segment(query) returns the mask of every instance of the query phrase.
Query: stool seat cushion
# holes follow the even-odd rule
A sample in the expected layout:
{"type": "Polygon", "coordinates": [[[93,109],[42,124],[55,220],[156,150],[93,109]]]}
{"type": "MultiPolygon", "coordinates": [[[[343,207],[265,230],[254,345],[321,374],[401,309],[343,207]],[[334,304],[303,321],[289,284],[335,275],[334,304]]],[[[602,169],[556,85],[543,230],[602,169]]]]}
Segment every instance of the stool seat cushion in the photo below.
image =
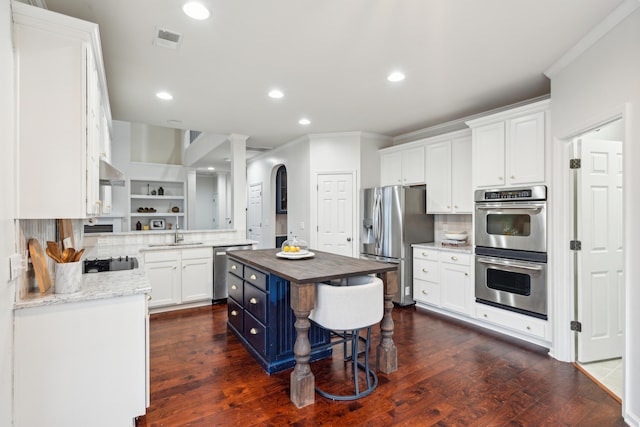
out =
{"type": "Polygon", "coordinates": [[[315,307],[311,312],[309,318],[317,324],[325,329],[341,331],[365,328],[380,322],[383,316],[383,295],[384,289],[382,280],[378,277],[368,276],[362,276],[367,278],[366,283],[352,286],[338,286],[322,283],[316,284],[316,302],[315,307]]]}

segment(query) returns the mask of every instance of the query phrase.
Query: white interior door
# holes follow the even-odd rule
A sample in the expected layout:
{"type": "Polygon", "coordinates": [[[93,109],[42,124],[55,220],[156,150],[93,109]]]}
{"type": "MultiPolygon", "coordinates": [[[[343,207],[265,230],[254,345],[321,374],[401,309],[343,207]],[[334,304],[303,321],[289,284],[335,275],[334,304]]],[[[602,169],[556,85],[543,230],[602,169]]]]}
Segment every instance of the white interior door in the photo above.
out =
{"type": "Polygon", "coordinates": [[[262,183],[250,185],[249,192],[249,199],[247,217],[248,224],[247,231],[247,238],[261,242],[262,230],[262,183]]]}
{"type": "Polygon", "coordinates": [[[318,218],[317,241],[319,250],[347,256],[353,256],[353,208],[354,204],[353,195],[353,176],[350,172],[341,174],[319,174],[317,182],[317,200],[318,218]]]}
{"type": "Polygon", "coordinates": [[[580,185],[578,191],[578,236],[583,246],[578,254],[578,318],[582,324],[582,332],[578,334],[578,361],[583,363],[621,357],[623,353],[624,298],[623,275],[623,237],[622,214],[623,189],[622,184],[622,143],[618,141],[609,141],[589,139],[582,139],[579,143],[582,165],[580,171],[580,185]]]}

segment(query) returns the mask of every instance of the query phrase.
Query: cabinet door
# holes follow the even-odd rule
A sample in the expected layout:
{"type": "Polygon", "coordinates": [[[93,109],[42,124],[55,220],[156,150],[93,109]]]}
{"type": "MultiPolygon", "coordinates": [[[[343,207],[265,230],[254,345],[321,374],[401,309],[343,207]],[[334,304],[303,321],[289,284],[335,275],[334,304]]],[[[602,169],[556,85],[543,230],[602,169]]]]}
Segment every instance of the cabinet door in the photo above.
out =
{"type": "Polygon", "coordinates": [[[149,302],[149,307],[153,308],[163,306],[180,304],[180,281],[179,260],[172,261],[152,262],[145,262],[145,269],[152,287],[151,298],[149,302]]]}
{"type": "Polygon", "coordinates": [[[444,141],[444,142],[428,145],[426,148],[426,172],[427,194],[426,198],[427,202],[427,213],[450,213],[452,210],[452,204],[451,200],[452,192],[452,171],[451,167],[452,151],[451,141],[444,141]]]}
{"type": "Polygon", "coordinates": [[[211,257],[208,258],[182,260],[182,272],[181,276],[182,288],[181,299],[183,303],[203,300],[212,299],[213,295],[213,262],[211,257]]]}
{"type": "Polygon", "coordinates": [[[386,153],[381,155],[381,186],[396,185],[402,185],[402,154],[398,151],[393,153],[386,153]]]}
{"type": "Polygon", "coordinates": [[[493,124],[479,127],[473,129],[473,171],[474,183],[476,187],[503,187],[505,184],[504,164],[505,156],[505,135],[504,122],[501,122],[493,124]]]}
{"type": "Polygon", "coordinates": [[[473,202],[472,179],[471,173],[472,167],[472,150],[471,137],[465,137],[452,140],[451,145],[451,204],[453,213],[472,213],[473,207],[473,202]]]}
{"type": "Polygon", "coordinates": [[[441,299],[443,308],[467,315],[471,313],[472,293],[471,282],[469,272],[469,267],[446,263],[441,263],[441,290],[441,299]]]}
{"type": "Polygon", "coordinates": [[[506,170],[509,184],[515,185],[544,182],[545,174],[545,112],[539,112],[534,114],[521,117],[507,121],[506,170]]]}
{"type": "Polygon", "coordinates": [[[402,163],[401,167],[402,177],[402,185],[406,185],[425,184],[425,148],[421,146],[402,151],[402,163]]]}

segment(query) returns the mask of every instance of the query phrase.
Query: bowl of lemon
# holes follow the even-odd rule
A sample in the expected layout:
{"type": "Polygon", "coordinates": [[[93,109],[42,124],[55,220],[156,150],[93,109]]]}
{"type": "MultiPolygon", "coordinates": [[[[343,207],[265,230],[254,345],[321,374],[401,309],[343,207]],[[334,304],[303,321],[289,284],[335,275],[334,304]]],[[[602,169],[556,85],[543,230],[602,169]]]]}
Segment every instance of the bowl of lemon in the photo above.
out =
{"type": "Polygon", "coordinates": [[[281,247],[281,251],[276,254],[279,257],[283,258],[296,259],[309,257],[315,255],[308,250],[308,243],[305,241],[296,237],[292,237],[294,238],[284,241],[281,247]]]}

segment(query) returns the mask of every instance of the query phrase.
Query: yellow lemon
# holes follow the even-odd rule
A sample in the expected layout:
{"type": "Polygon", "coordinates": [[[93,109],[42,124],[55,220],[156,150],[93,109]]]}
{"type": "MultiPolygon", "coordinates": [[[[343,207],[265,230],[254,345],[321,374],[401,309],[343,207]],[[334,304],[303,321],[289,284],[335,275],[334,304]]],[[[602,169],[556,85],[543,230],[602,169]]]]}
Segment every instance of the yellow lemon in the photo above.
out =
{"type": "Polygon", "coordinates": [[[290,250],[292,249],[288,246],[284,246],[283,251],[286,252],[292,251],[290,250]]]}
{"type": "Polygon", "coordinates": [[[300,248],[301,247],[295,246],[291,248],[292,250],[292,252],[299,252],[300,248]]]}

